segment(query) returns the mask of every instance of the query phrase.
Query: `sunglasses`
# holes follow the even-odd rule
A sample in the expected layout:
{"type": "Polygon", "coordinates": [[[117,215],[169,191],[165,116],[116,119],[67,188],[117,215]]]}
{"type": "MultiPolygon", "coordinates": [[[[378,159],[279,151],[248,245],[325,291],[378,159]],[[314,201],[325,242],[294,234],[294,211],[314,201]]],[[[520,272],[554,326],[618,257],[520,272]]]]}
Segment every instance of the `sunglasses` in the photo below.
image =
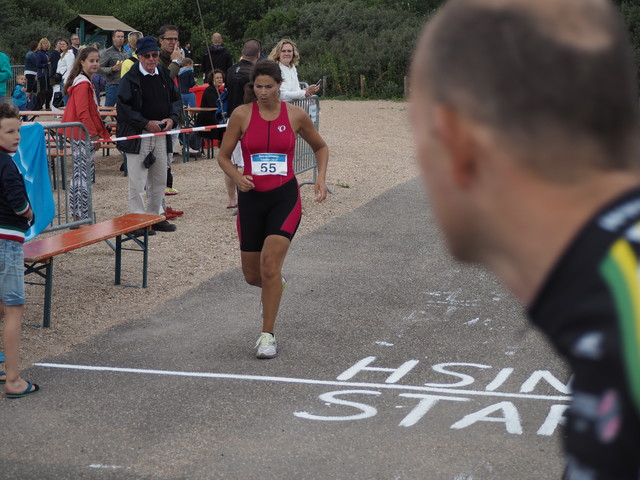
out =
{"type": "Polygon", "coordinates": [[[146,59],[153,58],[157,58],[159,55],[159,53],[156,52],[152,53],[142,54],[141,56],[146,59]]]}

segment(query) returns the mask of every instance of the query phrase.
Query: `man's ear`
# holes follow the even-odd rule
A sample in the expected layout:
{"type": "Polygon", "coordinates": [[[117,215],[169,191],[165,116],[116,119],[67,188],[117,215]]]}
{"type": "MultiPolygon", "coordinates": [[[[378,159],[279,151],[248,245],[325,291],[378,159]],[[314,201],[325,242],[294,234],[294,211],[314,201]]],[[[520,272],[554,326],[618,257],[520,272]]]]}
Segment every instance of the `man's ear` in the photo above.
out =
{"type": "Polygon", "coordinates": [[[435,126],[436,132],[448,154],[451,162],[451,169],[454,183],[462,187],[468,187],[473,181],[477,173],[477,146],[470,124],[466,118],[451,108],[446,106],[437,106],[435,112],[435,126]]]}

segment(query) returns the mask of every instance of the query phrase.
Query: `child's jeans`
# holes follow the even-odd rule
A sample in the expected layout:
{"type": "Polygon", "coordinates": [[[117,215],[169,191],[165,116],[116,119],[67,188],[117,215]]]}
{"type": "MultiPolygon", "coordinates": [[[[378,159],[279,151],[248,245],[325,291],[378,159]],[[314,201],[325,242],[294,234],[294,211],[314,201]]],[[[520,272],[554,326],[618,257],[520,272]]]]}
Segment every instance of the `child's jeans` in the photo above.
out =
{"type": "Polygon", "coordinates": [[[24,281],[24,260],[22,246],[20,242],[12,240],[0,239],[0,299],[6,306],[17,306],[25,304],[24,281]]]}

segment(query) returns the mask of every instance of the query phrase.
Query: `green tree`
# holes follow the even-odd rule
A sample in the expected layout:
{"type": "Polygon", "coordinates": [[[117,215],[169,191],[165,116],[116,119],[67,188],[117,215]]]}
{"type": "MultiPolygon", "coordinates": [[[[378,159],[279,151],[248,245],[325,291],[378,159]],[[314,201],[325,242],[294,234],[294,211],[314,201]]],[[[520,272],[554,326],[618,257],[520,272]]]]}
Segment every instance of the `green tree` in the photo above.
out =
{"type": "Polygon", "coordinates": [[[276,42],[284,37],[291,37],[298,45],[302,60],[298,69],[300,78],[313,82],[324,75],[328,77],[328,86],[330,94],[351,96],[360,94],[360,75],[366,77],[365,97],[397,97],[403,94],[404,77],[407,72],[412,50],[425,18],[408,11],[391,9],[378,2],[367,0],[337,0],[329,2],[311,2],[303,5],[287,4],[273,9],[263,18],[250,24],[244,36],[262,37],[267,54],[276,42]]]}
{"type": "Polygon", "coordinates": [[[64,0],[52,0],[42,3],[36,0],[24,0],[19,3],[11,1],[5,2],[0,20],[0,30],[2,34],[0,38],[0,50],[6,53],[10,58],[13,64],[22,64],[27,50],[27,44],[33,40],[38,41],[42,38],[48,38],[52,44],[56,38],[68,37],[69,33],[64,28],[64,24],[73,17],[73,12],[64,0]]]}

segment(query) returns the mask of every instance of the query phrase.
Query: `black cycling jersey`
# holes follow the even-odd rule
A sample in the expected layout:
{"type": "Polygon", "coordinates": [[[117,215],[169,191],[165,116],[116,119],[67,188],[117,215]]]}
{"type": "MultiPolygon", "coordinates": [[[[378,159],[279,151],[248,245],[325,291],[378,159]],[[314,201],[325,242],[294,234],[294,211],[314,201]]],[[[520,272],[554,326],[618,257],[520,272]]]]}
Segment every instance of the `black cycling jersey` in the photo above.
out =
{"type": "Polygon", "coordinates": [[[568,362],[573,372],[572,401],[567,416],[564,439],[567,463],[564,479],[570,480],[640,480],[640,267],[638,259],[640,252],[640,188],[625,194],[601,210],[580,232],[552,270],[538,296],[529,309],[529,317],[548,337],[558,351],[568,362]]]}

